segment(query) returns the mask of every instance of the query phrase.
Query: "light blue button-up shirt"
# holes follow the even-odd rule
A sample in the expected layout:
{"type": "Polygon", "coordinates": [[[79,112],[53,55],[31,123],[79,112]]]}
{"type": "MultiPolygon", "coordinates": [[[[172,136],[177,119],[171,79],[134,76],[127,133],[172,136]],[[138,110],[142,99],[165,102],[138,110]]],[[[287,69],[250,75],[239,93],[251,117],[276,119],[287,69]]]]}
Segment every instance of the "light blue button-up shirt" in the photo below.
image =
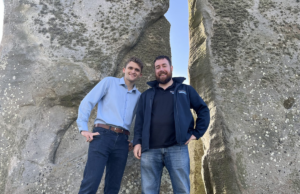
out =
{"type": "Polygon", "coordinates": [[[81,102],[79,108],[78,113],[77,124],[80,131],[88,131],[88,122],[90,114],[95,105],[98,104],[97,111],[97,117],[94,122],[96,124],[105,124],[123,128],[124,129],[129,130],[136,111],[137,102],[139,98],[141,93],[137,90],[135,86],[132,90],[128,91],[127,85],[125,83],[124,78],[106,77],[97,84],[85,97],[81,102]]]}

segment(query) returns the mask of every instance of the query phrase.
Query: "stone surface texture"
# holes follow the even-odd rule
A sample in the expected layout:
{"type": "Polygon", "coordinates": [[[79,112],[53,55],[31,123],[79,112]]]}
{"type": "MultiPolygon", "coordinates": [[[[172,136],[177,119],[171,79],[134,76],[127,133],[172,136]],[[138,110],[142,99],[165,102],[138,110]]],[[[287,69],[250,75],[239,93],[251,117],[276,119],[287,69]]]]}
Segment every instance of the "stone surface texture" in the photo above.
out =
{"type": "MultiPolygon", "coordinates": [[[[202,173],[202,162],[201,162],[204,152],[203,147],[203,143],[200,138],[199,140],[196,141],[192,141],[188,144],[190,161],[190,193],[193,194],[204,194],[205,192],[205,187],[203,179],[201,175],[202,173]]],[[[196,119],[196,114],[194,111],[192,112],[195,119],[196,119]]]]}
{"type": "Polygon", "coordinates": [[[300,57],[299,53],[300,45],[300,1],[294,0],[189,0],[190,55],[189,68],[190,84],[194,86],[209,106],[211,113],[211,122],[208,131],[202,139],[204,146],[204,154],[202,164],[206,193],[220,194],[224,193],[237,194],[243,193],[248,194],[272,193],[281,194],[300,193],[300,156],[299,152],[300,142],[300,92],[299,88],[300,80],[300,57]]]}
{"type": "MultiPolygon", "coordinates": [[[[138,83],[138,88],[143,92],[147,87],[145,81],[153,79],[152,67],[153,57],[159,54],[170,55],[169,33],[170,25],[163,16],[169,6],[169,0],[126,0],[122,1],[112,0],[75,0],[71,1],[51,0],[22,0],[16,1],[4,0],[5,9],[3,38],[0,47],[0,193],[6,194],[77,193],[79,188],[86,160],[88,145],[79,133],[75,122],[79,103],[89,90],[103,78],[109,76],[122,76],[121,71],[126,59],[134,55],[145,61],[146,65],[144,73],[143,83],[138,83]]],[[[120,193],[140,193],[139,162],[130,154],[120,193]]],[[[162,187],[163,193],[172,193],[169,179],[165,172],[162,187]]],[[[90,127],[96,115],[93,111],[90,121],[90,127]]],[[[102,193],[103,185],[102,182],[98,193],[102,193]]]]}

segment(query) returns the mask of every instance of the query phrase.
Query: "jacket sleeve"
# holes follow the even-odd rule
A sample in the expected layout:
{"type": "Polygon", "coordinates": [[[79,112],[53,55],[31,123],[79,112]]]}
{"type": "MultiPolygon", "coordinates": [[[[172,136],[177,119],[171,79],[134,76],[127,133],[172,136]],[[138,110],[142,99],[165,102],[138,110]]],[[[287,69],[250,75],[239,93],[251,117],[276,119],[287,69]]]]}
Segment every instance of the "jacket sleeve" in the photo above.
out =
{"type": "Polygon", "coordinates": [[[190,108],[191,107],[196,112],[197,116],[196,121],[196,125],[195,129],[192,134],[198,139],[203,136],[207,129],[209,125],[210,121],[210,115],[209,110],[206,104],[193,87],[189,86],[190,108]]]}
{"type": "Polygon", "coordinates": [[[139,99],[136,114],[136,118],[135,122],[134,131],[133,146],[137,145],[138,144],[142,144],[142,133],[144,120],[144,116],[143,99],[143,95],[141,95],[139,99]]]}

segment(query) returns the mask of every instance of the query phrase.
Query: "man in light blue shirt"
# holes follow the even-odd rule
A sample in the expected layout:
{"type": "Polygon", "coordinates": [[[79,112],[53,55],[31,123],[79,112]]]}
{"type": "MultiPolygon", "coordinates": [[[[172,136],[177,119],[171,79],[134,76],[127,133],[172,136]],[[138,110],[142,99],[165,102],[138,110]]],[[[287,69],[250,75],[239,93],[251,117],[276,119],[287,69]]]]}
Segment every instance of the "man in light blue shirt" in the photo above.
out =
{"type": "Polygon", "coordinates": [[[141,93],[136,89],[135,82],[142,74],[143,64],[138,58],[132,57],[128,61],[123,69],[124,77],[121,78],[107,77],[100,81],[87,95],[81,102],[78,112],[77,124],[80,132],[86,138],[86,142],[90,142],[87,161],[80,189],[79,194],[95,194],[99,186],[105,166],[106,166],[105,184],[104,193],[107,194],[117,194],[119,191],[122,178],[126,165],[128,154],[128,149],[132,149],[132,144],[128,141],[129,131],[135,112],[138,100],[141,93]],[[97,117],[94,122],[94,127],[93,132],[89,132],[87,123],[91,112],[96,104],[98,104],[97,111],[97,117]]]}

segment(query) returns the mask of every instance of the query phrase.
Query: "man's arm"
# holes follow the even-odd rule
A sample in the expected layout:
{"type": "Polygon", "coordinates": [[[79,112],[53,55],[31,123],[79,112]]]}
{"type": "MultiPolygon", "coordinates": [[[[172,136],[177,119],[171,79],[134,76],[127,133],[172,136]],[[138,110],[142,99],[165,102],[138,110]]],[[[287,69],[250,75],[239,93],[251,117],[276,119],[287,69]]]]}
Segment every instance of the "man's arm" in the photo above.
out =
{"type": "Polygon", "coordinates": [[[196,91],[193,87],[189,86],[190,105],[191,108],[194,109],[197,115],[196,122],[196,126],[194,131],[193,129],[193,134],[196,138],[197,140],[204,135],[209,125],[210,119],[210,115],[209,110],[207,106],[203,100],[196,91]]]}
{"type": "Polygon", "coordinates": [[[140,98],[139,99],[136,114],[135,124],[134,129],[134,134],[133,145],[141,144],[142,142],[142,132],[144,120],[144,114],[143,103],[143,99],[142,94],[140,98]]]}
{"type": "Polygon", "coordinates": [[[140,159],[141,155],[141,151],[142,137],[142,132],[144,120],[144,115],[143,102],[143,98],[141,94],[140,100],[139,98],[138,105],[136,115],[135,125],[134,130],[134,137],[133,141],[134,149],[134,154],[136,158],[140,159]]]}
{"type": "Polygon", "coordinates": [[[84,98],[81,102],[78,111],[78,117],[76,121],[78,126],[79,131],[88,131],[88,122],[90,114],[92,110],[95,106],[105,95],[109,87],[109,78],[105,78],[99,82],[84,98]]]}

